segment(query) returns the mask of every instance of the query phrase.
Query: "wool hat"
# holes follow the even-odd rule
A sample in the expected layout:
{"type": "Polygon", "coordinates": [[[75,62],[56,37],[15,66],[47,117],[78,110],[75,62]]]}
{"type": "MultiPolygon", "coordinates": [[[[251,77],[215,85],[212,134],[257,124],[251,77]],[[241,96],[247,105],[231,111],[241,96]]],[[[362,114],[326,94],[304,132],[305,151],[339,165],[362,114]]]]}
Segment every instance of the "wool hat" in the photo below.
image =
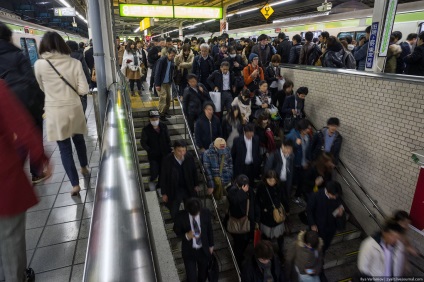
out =
{"type": "Polygon", "coordinates": [[[251,62],[254,58],[258,57],[258,54],[254,53],[251,53],[249,56],[249,62],[251,62]]]}
{"type": "Polygon", "coordinates": [[[224,149],[226,147],[226,143],[225,139],[218,137],[220,138],[216,138],[214,142],[214,146],[219,149],[224,149]]]}

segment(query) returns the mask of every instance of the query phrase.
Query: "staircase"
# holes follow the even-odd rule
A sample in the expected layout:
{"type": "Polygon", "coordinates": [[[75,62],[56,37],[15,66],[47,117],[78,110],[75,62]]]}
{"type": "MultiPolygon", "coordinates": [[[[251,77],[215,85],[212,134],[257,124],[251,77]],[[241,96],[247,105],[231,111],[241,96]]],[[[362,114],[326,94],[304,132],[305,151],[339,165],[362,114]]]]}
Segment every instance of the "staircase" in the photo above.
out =
{"type": "MultiPolygon", "coordinates": [[[[233,282],[238,280],[227,242],[221,230],[219,222],[213,222],[214,238],[215,242],[214,251],[219,263],[220,274],[219,275],[219,281],[226,282],[233,282]]],[[[173,230],[173,223],[169,211],[165,206],[160,197],[158,200],[167,236],[178,272],[180,281],[186,281],[186,275],[181,253],[181,240],[177,238],[173,230]]],[[[142,149],[139,141],[141,137],[142,128],[149,123],[148,112],[149,108],[133,110],[133,115],[135,134],[137,141],[137,148],[139,160],[139,165],[143,179],[143,184],[146,190],[148,190],[149,176],[149,164],[146,151],[142,149]]],[[[171,105],[169,113],[173,116],[165,123],[168,127],[171,143],[175,140],[185,140],[188,145],[187,151],[195,156],[193,145],[189,137],[188,132],[186,135],[184,118],[180,107],[176,105],[174,110],[171,105]]],[[[203,176],[200,171],[198,162],[196,162],[198,175],[201,182],[200,187],[204,188],[203,176]]],[[[202,198],[203,192],[200,193],[202,198]]]]}

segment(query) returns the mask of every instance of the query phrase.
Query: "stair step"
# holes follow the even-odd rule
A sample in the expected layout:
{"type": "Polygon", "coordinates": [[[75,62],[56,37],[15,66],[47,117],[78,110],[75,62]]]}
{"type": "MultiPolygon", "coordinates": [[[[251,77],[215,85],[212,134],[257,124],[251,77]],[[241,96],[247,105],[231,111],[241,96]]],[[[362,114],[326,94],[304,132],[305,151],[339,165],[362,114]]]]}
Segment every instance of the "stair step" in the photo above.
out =
{"type": "Polygon", "coordinates": [[[360,237],[355,239],[349,240],[337,243],[332,242],[331,246],[327,251],[325,256],[324,269],[329,269],[333,267],[339,266],[353,261],[356,261],[362,239],[360,237]]]}
{"type": "MultiPolygon", "coordinates": [[[[167,125],[176,124],[185,124],[184,118],[182,114],[175,114],[177,115],[173,115],[166,121],[161,121],[167,125]]],[[[147,116],[143,117],[138,117],[133,119],[134,124],[134,128],[144,127],[145,126],[150,123],[149,117],[147,116]]]]}
{"type": "MultiPolygon", "coordinates": [[[[139,109],[133,109],[132,112],[132,116],[135,118],[149,117],[149,110],[150,112],[151,108],[141,108],[139,109]]],[[[182,113],[181,108],[179,105],[175,104],[175,107],[172,106],[172,102],[171,105],[168,111],[168,112],[171,116],[174,115],[181,115],[182,113]]]]}
{"type": "MultiPolygon", "coordinates": [[[[168,131],[170,136],[177,135],[181,135],[185,136],[185,134],[187,134],[187,138],[189,138],[188,133],[186,130],[185,124],[171,124],[166,127],[168,127],[168,131]]],[[[140,139],[141,137],[142,132],[143,128],[141,127],[137,128],[135,128],[135,135],[136,139],[140,139]]]]}
{"type": "Polygon", "coordinates": [[[328,281],[333,281],[346,282],[351,281],[352,278],[358,273],[357,262],[358,261],[354,260],[342,265],[340,265],[337,267],[330,268],[325,270],[325,274],[327,278],[328,281]]]}

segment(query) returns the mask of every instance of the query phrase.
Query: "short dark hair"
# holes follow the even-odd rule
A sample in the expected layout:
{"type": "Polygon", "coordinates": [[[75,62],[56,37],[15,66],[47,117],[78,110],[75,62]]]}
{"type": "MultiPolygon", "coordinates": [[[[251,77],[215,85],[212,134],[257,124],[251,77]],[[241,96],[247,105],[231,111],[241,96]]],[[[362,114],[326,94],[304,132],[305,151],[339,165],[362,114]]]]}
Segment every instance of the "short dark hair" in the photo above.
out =
{"type": "Polygon", "coordinates": [[[254,249],[254,253],[256,258],[259,259],[272,259],[274,255],[274,253],[273,246],[271,242],[267,240],[260,240],[256,245],[254,249]]]}
{"type": "Polygon", "coordinates": [[[241,95],[241,96],[246,97],[246,96],[250,98],[251,91],[248,89],[246,88],[242,90],[241,95]]]}
{"type": "Polygon", "coordinates": [[[278,35],[278,38],[281,39],[285,39],[286,37],[285,33],[284,32],[280,32],[278,35]]]}
{"type": "Polygon", "coordinates": [[[262,80],[259,82],[259,86],[263,86],[261,85],[266,84],[269,83],[265,80],[262,80]]]}
{"type": "Polygon", "coordinates": [[[274,54],[271,58],[271,63],[281,63],[281,56],[278,54],[274,54]]]}
{"type": "Polygon", "coordinates": [[[257,41],[267,40],[268,39],[267,35],[263,34],[261,34],[257,39],[257,41]]]}
{"type": "Polygon", "coordinates": [[[12,33],[11,29],[4,23],[2,22],[0,22],[0,39],[4,40],[8,42],[10,42],[11,41],[12,33]]]}
{"type": "Polygon", "coordinates": [[[418,35],[418,38],[424,41],[424,31],[422,32],[418,35]]]}
{"type": "Polygon", "coordinates": [[[266,179],[275,179],[278,184],[279,180],[279,177],[276,171],[271,169],[269,170],[268,170],[263,174],[262,181],[265,182],[266,182],[266,179]]]}
{"type": "Polygon", "coordinates": [[[40,43],[39,53],[42,54],[48,52],[58,52],[58,53],[67,55],[71,54],[71,50],[65,42],[63,38],[56,32],[52,32],[50,31],[46,33],[45,33],[40,43]]]}
{"type": "Polygon", "coordinates": [[[196,40],[197,42],[197,37],[192,37],[191,40],[192,41],[196,40]]]}
{"type": "Polygon", "coordinates": [[[327,31],[323,31],[321,34],[322,37],[325,38],[329,38],[330,35],[329,34],[327,31]]]}
{"type": "Polygon", "coordinates": [[[230,65],[228,61],[225,61],[221,62],[220,68],[221,67],[230,67],[230,65]]]}
{"type": "Polygon", "coordinates": [[[166,42],[172,42],[172,38],[171,37],[167,37],[166,40],[166,42]]]}
{"type": "Polygon", "coordinates": [[[215,106],[213,102],[211,101],[205,101],[203,104],[203,108],[202,108],[204,111],[207,106],[211,106],[214,112],[215,110],[215,106]]]}
{"type": "Polygon", "coordinates": [[[311,32],[309,31],[305,33],[305,37],[306,41],[312,41],[314,34],[311,32]]]}
{"type": "Polygon", "coordinates": [[[292,81],[288,79],[286,79],[283,85],[283,90],[285,90],[290,87],[293,87],[294,85],[293,81],[292,81]]]}
{"type": "Polygon", "coordinates": [[[166,41],[165,38],[161,37],[159,37],[157,41],[157,42],[166,41]]]}
{"type": "Polygon", "coordinates": [[[417,38],[418,37],[417,33],[412,33],[408,34],[408,35],[406,39],[407,40],[409,41],[417,38]]]}
{"type": "Polygon", "coordinates": [[[66,41],[66,43],[71,50],[72,51],[78,51],[78,49],[79,47],[77,42],[73,41],[66,41]]]}
{"type": "Polygon", "coordinates": [[[365,32],[369,34],[371,31],[371,26],[368,26],[365,30],[365,32]]]}
{"type": "Polygon", "coordinates": [[[308,230],[310,231],[306,231],[304,235],[304,242],[312,247],[313,249],[317,249],[319,246],[319,236],[317,232],[316,231],[308,230]]]}
{"type": "Polygon", "coordinates": [[[284,139],[282,142],[282,146],[289,147],[294,147],[294,144],[292,140],[288,139],[284,139]]]}
{"type": "Polygon", "coordinates": [[[401,34],[403,33],[399,31],[395,31],[391,33],[393,34],[392,35],[399,40],[402,39],[403,34],[401,34]]]}
{"type": "Polygon", "coordinates": [[[196,79],[198,82],[198,76],[197,75],[193,73],[189,73],[186,78],[187,80],[187,81],[191,79],[196,79]]]}
{"type": "Polygon", "coordinates": [[[191,46],[189,44],[185,44],[182,46],[182,50],[183,52],[187,51],[191,51],[191,46]]]}
{"type": "Polygon", "coordinates": [[[400,226],[398,222],[393,219],[389,219],[387,220],[386,220],[382,228],[382,231],[385,232],[389,232],[391,231],[396,232],[402,234],[406,231],[405,230],[402,226],[400,226]]]}
{"type": "Polygon", "coordinates": [[[184,205],[185,205],[185,209],[190,215],[195,216],[200,212],[202,206],[199,198],[194,198],[194,197],[187,200],[184,205]]]}
{"type": "Polygon", "coordinates": [[[302,94],[307,95],[309,90],[308,91],[308,87],[299,87],[296,92],[298,94],[302,94]]]}
{"type": "Polygon", "coordinates": [[[349,45],[350,44],[351,44],[353,40],[352,37],[353,36],[347,35],[346,34],[345,39],[349,45]]]}
{"type": "Polygon", "coordinates": [[[335,181],[329,181],[326,186],[327,193],[338,196],[341,195],[342,195],[342,188],[339,182],[335,181]]]}
{"type": "Polygon", "coordinates": [[[254,124],[250,123],[248,123],[243,126],[243,131],[246,132],[253,132],[255,131],[255,127],[254,124]]]}
{"type": "Polygon", "coordinates": [[[167,49],[167,53],[169,54],[172,53],[177,54],[178,53],[176,49],[174,47],[170,47],[167,49]]]}
{"type": "Polygon", "coordinates": [[[242,174],[238,175],[235,179],[235,184],[240,188],[245,185],[249,184],[249,179],[246,175],[242,174]]]}
{"type": "Polygon", "coordinates": [[[402,210],[396,210],[393,215],[394,220],[396,220],[398,222],[404,220],[411,220],[410,216],[409,215],[406,211],[402,210]]]}
{"type": "Polygon", "coordinates": [[[305,119],[302,119],[296,123],[295,128],[296,130],[301,131],[306,130],[308,129],[310,125],[309,121],[305,119]]]}
{"type": "Polygon", "coordinates": [[[185,140],[175,140],[173,144],[173,147],[174,149],[178,147],[182,147],[187,148],[187,144],[185,140]]]}
{"type": "Polygon", "coordinates": [[[334,117],[330,117],[327,121],[327,125],[333,125],[340,126],[340,120],[338,118],[334,117]]]}
{"type": "Polygon", "coordinates": [[[297,43],[300,43],[302,40],[301,36],[298,34],[294,35],[294,37],[293,35],[292,40],[296,40],[297,43]]]}

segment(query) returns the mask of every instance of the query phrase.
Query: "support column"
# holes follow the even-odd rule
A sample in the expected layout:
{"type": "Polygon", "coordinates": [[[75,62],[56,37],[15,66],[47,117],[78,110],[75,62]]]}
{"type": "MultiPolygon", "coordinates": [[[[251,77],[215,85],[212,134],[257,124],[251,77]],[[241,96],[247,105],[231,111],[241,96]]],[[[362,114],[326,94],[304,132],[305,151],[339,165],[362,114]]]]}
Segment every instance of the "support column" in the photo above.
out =
{"type": "Polygon", "coordinates": [[[93,52],[96,70],[97,92],[98,107],[97,109],[99,118],[97,120],[99,133],[99,141],[102,133],[108,94],[107,87],[116,81],[116,65],[115,48],[111,47],[116,45],[113,36],[112,27],[111,6],[104,4],[107,2],[100,0],[87,0],[88,10],[88,19],[92,34],[93,48],[93,52]]]}
{"type": "Polygon", "coordinates": [[[395,17],[398,0],[378,0],[374,4],[371,33],[366,60],[366,71],[379,73],[384,71],[387,56],[387,52],[389,44],[395,17]]]}
{"type": "Polygon", "coordinates": [[[183,33],[183,25],[184,21],[180,21],[179,24],[178,29],[179,27],[179,38],[182,42],[184,40],[183,33]]]}

